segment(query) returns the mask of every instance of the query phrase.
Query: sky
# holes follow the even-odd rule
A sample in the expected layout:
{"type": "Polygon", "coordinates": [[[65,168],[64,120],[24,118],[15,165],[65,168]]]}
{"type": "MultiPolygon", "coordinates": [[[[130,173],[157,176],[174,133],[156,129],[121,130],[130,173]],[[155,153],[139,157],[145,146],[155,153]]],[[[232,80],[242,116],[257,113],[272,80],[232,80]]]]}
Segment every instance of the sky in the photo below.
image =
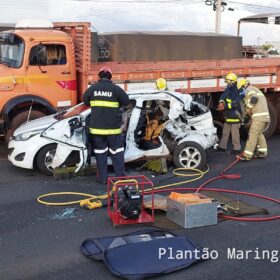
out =
{"type": "MultiPolygon", "coordinates": [[[[177,31],[200,32],[215,32],[215,13],[213,10],[213,5],[206,5],[204,0],[0,0],[0,23],[15,23],[21,19],[36,18],[44,19],[52,21],[90,21],[93,29],[99,32],[140,31],[177,31]]],[[[280,0],[222,0],[227,3],[221,15],[221,33],[233,35],[237,35],[237,23],[240,18],[263,13],[280,13],[280,0]],[[229,8],[234,9],[234,11],[227,10],[229,8]]],[[[271,41],[280,41],[280,26],[246,23],[242,23],[240,35],[243,37],[243,45],[261,45],[271,41]]],[[[215,0],[206,0],[210,4],[215,0]]]]}

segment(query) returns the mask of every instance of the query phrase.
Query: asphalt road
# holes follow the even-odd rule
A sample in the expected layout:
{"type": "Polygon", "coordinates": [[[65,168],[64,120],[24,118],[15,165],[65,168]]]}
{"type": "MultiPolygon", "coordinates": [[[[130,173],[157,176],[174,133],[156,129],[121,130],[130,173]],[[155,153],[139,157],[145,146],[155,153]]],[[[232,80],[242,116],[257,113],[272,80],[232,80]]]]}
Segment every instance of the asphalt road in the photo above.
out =
{"type": "MultiPolygon", "coordinates": [[[[0,158],[0,220],[0,280],[26,279],[31,280],[68,280],[117,279],[106,268],[102,262],[95,262],[84,257],[79,250],[81,243],[90,236],[106,236],[123,234],[145,228],[144,226],[133,226],[117,228],[113,228],[106,214],[106,209],[88,211],[81,209],[77,206],[68,206],[62,207],[41,205],[36,202],[36,197],[42,194],[51,192],[74,191],[97,194],[104,191],[104,187],[96,185],[94,176],[88,176],[59,180],[44,176],[34,171],[19,169],[11,165],[2,154],[0,158]],[[62,216],[67,209],[69,215],[62,216]]],[[[251,222],[223,221],[214,226],[202,227],[178,231],[186,234],[189,238],[202,247],[217,251],[219,255],[217,259],[199,263],[188,268],[156,279],[189,279],[196,280],[239,279],[272,280],[279,279],[280,270],[279,250],[277,263],[270,258],[258,259],[257,253],[253,253],[248,259],[238,260],[227,259],[227,248],[235,248],[241,250],[251,250],[261,252],[265,250],[271,252],[280,249],[280,220],[267,222],[251,222]]],[[[269,157],[265,160],[254,160],[250,162],[238,163],[231,172],[242,174],[242,179],[215,181],[210,186],[214,187],[253,192],[280,199],[280,151],[279,147],[280,139],[279,135],[269,140],[269,157]]],[[[208,161],[211,171],[201,180],[189,186],[197,186],[208,178],[215,176],[228,164],[235,159],[229,152],[223,153],[208,152],[208,161]]],[[[242,200],[268,209],[271,215],[280,215],[280,207],[275,203],[253,198],[242,197],[242,200]]],[[[157,185],[177,181],[181,178],[170,178],[172,173],[152,177],[150,170],[143,173],[157,185]]],[[[128,166],[128,174],[136,174],[133,170],[134,166],[128,166]]]]}

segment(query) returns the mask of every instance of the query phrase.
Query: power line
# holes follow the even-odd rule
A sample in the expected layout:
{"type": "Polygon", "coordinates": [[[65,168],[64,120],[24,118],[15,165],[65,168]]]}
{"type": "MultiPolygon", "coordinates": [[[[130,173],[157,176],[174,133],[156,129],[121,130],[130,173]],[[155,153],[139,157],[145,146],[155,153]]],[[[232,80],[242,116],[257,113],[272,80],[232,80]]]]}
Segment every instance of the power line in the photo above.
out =
{"type": "Polygon", "coordinates": [[[227,1],[227,2],[240,5],[251,7],[265,8],[268,9],[266,8],[270,9],[279,10],[280,8],[280,7],[278,8],[273,7],[269,6],[260,5],[256,4],[252,4],[240,2],[234,1],[227,1]]]}

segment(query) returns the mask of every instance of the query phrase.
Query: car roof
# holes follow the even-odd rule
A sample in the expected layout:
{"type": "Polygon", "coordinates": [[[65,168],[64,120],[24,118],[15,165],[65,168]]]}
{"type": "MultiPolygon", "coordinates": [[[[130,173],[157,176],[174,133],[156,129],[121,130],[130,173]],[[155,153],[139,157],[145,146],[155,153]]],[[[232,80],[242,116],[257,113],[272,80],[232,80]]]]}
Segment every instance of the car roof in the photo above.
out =
{"type": "MultiPolygon", "coordinates": [[[[186,94],[188,95],[176,92],[168,91],[147,90],[146,90],[135,90],[131,91],[127,91],[127,93],[129,96],[130,97],[135,97],[136,99],[141,98],[143,98],[143,100],[154,100],[169,99],[174,98],[178,100],[178,99],[182,102],[184,103],[187,102],[186,100],[188,99],[188,103],[191,96],[192,95],[186,94]],[[189,97],[186,99],[187,95],[189,97]]],[[[82,115],[88,115],[90,111],[90,107],[89,107],[78,114],[82,115]]],[[[132,99],[134,98],[129,98],[132,99]]],[[[79,105],[75,106],[76,107],[79,105]]]]}
{"type": "Polygon", "coordinates": [[[135,90],[131,91],[127,91],[127,94],[130,96],[136,95],[137,97],[142,96],[144,99],[145,97],[149,99],[152,97],[155,99],[161,99],[163,96],[170,97],[168,98],[173,97],[177,99],[179,99],[183,102],[185,102],[185,94],[177,92],[169,91],[148,90],[135,90]]]}

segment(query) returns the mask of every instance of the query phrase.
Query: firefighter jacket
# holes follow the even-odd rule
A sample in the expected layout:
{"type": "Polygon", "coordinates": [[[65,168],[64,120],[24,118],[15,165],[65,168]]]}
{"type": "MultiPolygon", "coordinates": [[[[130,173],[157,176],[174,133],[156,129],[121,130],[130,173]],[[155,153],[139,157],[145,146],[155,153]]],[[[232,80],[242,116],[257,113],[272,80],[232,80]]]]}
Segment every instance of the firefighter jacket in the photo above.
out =
{"type": "Polygon", "coordinates": [[[242,115],[241,108],[242,96],[239,91],[236,84],[232,84],[234,85],[229,86],[228,85],[222,94],[219,102],[223,102],[224,104],[224,108],[225,122],[230,123],[239,123],[241,120],[242,115]]]}
{"type": "Polygon", "coordinates": [[[122,113],[120,109],[122,106],[126,106],[129,102],[128,96],[123,89],[113,83],[107,79],[100,79],[98,82],[91,86],[85,91],[83,99],[85,105],[91,106],[91,113],[90,117],[89,130],[91,134],[104,135],[121,134],[121,129],[122,113]]]}
{"type": "Polygon", "coordinates": [[[245,98],[244,101],[245,102],[246,110],[248,114],[253,120],[257,120],[266,122],[270,122],[270,117],[266,98],[264,94],[257,88],[251,85],[246,88],[245,98]]]}

